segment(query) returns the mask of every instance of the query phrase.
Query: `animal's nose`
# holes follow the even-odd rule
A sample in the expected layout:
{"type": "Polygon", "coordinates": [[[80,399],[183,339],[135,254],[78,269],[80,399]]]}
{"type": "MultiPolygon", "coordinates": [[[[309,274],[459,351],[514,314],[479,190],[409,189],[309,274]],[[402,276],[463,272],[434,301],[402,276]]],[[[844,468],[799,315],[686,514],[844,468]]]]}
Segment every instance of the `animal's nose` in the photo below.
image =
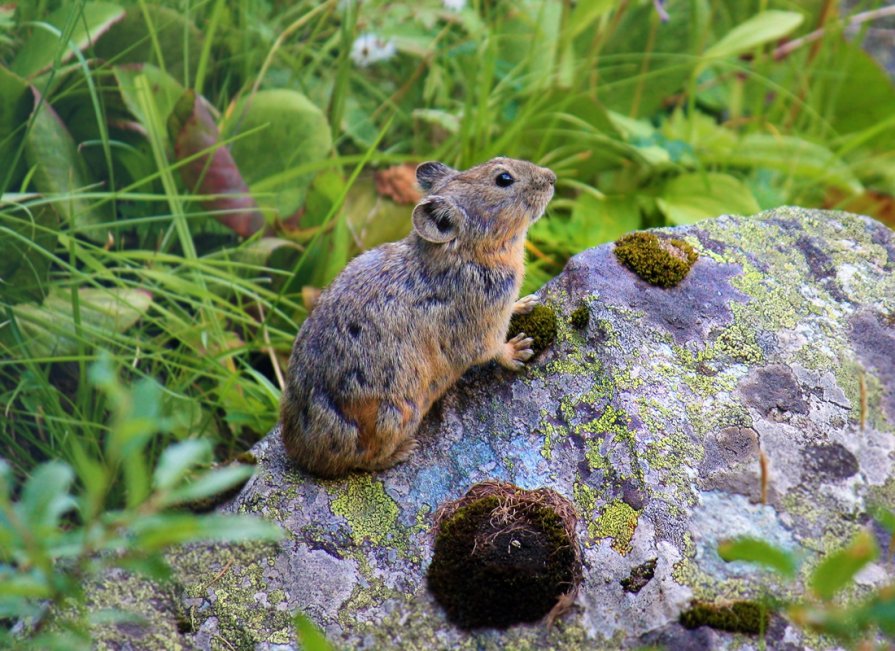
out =
{"type": "Polygon", "coordinates": [[[546,181],[551,185],[555,185],[556,180],[556,176],[554,172],[547,168],[543,168],[545,172],[546,181]]]}

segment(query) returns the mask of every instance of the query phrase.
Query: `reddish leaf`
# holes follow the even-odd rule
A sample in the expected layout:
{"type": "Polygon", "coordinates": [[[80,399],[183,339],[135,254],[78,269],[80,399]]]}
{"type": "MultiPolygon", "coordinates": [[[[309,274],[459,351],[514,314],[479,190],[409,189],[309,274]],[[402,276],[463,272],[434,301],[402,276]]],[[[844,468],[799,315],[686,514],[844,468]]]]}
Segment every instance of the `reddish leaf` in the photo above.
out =
{"type": "Polygon", "coordinates": [[[215,212],[216,219],[242,237],[247,237],[265,227],[265,220],[249,190],[229,150],[221,144],[218,128],[202,99],[191,90],[186,90],[177,103],[169,121],[169,129],[174,137],[175,155],[178,161],[197,156],[181,167],[181,175],[185,184],[199,194],[217,196],[202,201],[203,208],[215,212]]]}

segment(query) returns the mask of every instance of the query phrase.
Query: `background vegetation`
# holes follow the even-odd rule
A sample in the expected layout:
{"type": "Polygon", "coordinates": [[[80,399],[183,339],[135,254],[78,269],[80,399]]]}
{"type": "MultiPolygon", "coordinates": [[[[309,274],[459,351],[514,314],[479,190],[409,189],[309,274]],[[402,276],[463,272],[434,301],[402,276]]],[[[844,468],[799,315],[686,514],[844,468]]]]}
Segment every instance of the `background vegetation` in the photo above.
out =
{"type": "MultiPolygon", "coordinates": [[[[88,541],[92,527],[166,512],[176,501],[157,496],[244,451],[274,425],[287,354],[311,298],[359,251],[405,234],[415,191],[409,165],[434,158],[462,168],[499,154],[530,159],[556,170],[559,195],[530,233],[527,291],[559,272],[568,256],[634,229],[689,222],[727,212],[747,214],[782,204],[847,208],[895,222],[895,86],[859,45],[869,24],[892,10],[881,2],[856,2],[847,13],[833,0],[378,1],[180,0],[104,2],[33,0],[0,6],[0,447],[3,457],[0,525],[15,527],[16,499],[27,505],[40,472],[53,474],[59,505],[44,525],[80,536],[73,568],[104,547],[88,541]],[[141,463],[131,468],[119,446],[124,438],[141,463]],[[176,461],[177,472],[165,483],[165,464],[176,461]]],[[[18,578],[23,568],[48,571],[62,551],[31,547],[25,536],[16,555],[0,544],[0,569],[18,578]]],[[[44,580],[14,593],[29,603],[67,593],[44,580]]],[[[226,470],[216,489],[232,485],[242,471],[226,470]]],[[[24,614],[1,605],[0,618],[24,614]]]]}

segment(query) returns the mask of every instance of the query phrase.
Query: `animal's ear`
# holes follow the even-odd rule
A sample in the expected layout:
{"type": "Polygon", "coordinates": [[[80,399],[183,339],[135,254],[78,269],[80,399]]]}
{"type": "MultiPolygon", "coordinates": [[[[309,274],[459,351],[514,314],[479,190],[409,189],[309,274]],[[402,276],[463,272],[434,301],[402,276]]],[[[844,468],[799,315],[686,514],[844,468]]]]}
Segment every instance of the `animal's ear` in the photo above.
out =
{"type": "Polygon", "coordinates": [[[419,186],[425,191],[430,190],[436,182],[449,175],[455,173],[455,170],[439,162],[433,161],[420,164],[416,170],[416,176],[419,186]]]}
{"type": "Polygon", "coordinates": [[[423,239],[435,243],[443,243],[451,241],[457,237],[464,214],[459,207],[447,198],[436,195],[432,195],[421,200],[413,210],[412,219],[414,229],[423,239]]]}

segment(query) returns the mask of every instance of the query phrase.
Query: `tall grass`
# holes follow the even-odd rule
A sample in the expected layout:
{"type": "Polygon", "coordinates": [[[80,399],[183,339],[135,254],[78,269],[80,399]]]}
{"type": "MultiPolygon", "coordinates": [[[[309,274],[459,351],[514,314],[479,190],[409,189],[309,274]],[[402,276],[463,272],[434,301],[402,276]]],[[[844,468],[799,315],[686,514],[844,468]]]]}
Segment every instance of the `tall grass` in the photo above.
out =
{"type": "MultiPolygon", "coordinates": [[[[743,211],[787,203],[832,207],[860,205],[883,216],[895,190],[895,89],[855,43],[842,38],[844,22],[825,3],[672,1],[663,4],[671,19],[664,21],[652,2],[473,2],[457,13],[436,2],[316,2],[276,3],[206,1],[120,2],[127,15],[103,20],[92,3],[41,0],[19,4],[3,36],[11,44],[0,52],[0,90],[26,84],[40,93],[0,107],[0,257],[0,272],[0,400],[3,454],[22,477],[40,460],[86,454],[102,459],[109,418],[107,399],[87,382],[87,370],[102,349],[133,378],[155,378],[163,384],[165,409],[180,414],[179,424],[153,441],[148,453],[155,456],[169,441],[210,436],[221,459],[246,449],[275,423],[286,358],[306,310],[302,288],[325,285],[357,250],[381,242],[411,210],[374,195],[372,169],[435,158],[463,168],[498,154],[534,159],[555,169],[561,181],[549,217],[532,229],[527,291],[559,272],[569,255],[629,230],[697,219],[706,211],[743,211]],[[272,229],[243,240],[217,222],[208,201],[220,196],[184,182],[183,168],[218,148],[252,142],[279,126],[240,127],[259,94],[274,87],[300,91],[325,115],[332,141],[319,157],[287,164],[265,178],[251,179],[256,161],[237,161],[272,229]],[[177,153],[163,77],[206,98],[223,133],[217,141],[185,156],[177,153]],[[363,68],[351,53],[357,37],[370,32],[397,46],[396,55],[363,68]],[[55,47],[48,68],[31,74],[16,73],[17,57],[38,37],[55,47]],[[296,214],[280,214],[271,206],[309,179],[296,214]],[[779,57],[780,46],[818,28],[824,37],[779,57]],[[161,71],[141,68],[127,94],[122,65],[143,62],[161,71]],[[70,172],[65,149],[84,163],[84,174],[70,172]],[[694,194],[709,196],[709,209],[686,202],[694,194]],[[868,93],[867,116],[854,114],[862,93],[868,93]],[[47,120],[35,106],[52,107],[59,121],[47,120]]],[[[864,2],[859,12],[882,5],[864,2]]]]}

